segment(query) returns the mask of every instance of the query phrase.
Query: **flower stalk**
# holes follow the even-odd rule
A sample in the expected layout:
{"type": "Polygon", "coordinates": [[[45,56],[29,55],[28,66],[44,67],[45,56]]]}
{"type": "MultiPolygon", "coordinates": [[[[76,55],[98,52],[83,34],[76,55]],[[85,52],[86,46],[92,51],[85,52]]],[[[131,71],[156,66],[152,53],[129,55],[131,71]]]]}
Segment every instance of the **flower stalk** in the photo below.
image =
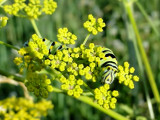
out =
{"type": "Polygon", "coordinates": [[[2,45],[6,45],[4,46],[14,49],[18,51],[20,49],[16,47],[6,43],[2,41],[0,41],[1,46],[2,45]]]}
{"type": "Polygon", "coordinates": [[[85,39],[83,43],[84,46],[88,40],[88,39],[90,35],[91,34],[88,34],[85,39]]]}
{"type": "Polygon", "coordinates": [[[91,98],[84,96],[79,96],[81,97],[77,98],[79,100],[90,105],[91,106],[99,110],[108,115],[117,120],[130,120],[128,118],[117,113],[110,109],[107,109],[107,110],[95,103],[91,98]]]}
{"type": "Polygon", "coordinates": [[[0,2],[0,8],[2,5],[3,4],[8,0],[4,0],[0,2]]]}
{"type": "Polygon", "coordinates": [[[41,35],[38,28],[34,19],[30,19],[32,25],[37,35],[41,38],[43,37],[41,35]]]}

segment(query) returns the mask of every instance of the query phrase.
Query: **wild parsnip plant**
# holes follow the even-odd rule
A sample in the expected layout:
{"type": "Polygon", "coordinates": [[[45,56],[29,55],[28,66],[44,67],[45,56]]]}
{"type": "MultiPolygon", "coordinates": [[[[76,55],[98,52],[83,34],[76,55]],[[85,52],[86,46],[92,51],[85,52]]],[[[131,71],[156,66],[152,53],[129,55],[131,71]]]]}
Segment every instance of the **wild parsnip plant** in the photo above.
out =
{"type": "MultiPolygon", "coordinates": [[[[19,55],[18,57],[15,57],[14,62],[19,68],[19,74],[21,74],[21,79],[15,77],[15,80],[23,82],[29,92],[33,93],[36,97],[41,98],[48,98],[48,96],[54,92],[61,93],[71,96],[84,102],[102,111],[112,117],[116,119],[120,119],[127,120],[128,118],[117,113],[112,110],[116,108],[116,103],[118,103],[118,96],[122,93],[116,89],[117,84],[120,84],[126,86],[130,89],[134,89],[135,83],[139,81],[139,76],[134,74],[135,68],[127,62],[122,65],[118,65],[118,60],[116,56],[111,49],[92,43],[86,44],[90,36],[94,36],[103,31],[106,25],[102,18],[97,19],[91,14],[88,15],[88,20],[83,23],[83,27],[87,30],[88,34],[82,43],[78,46],[76,46],[76,42],[81,38],[68,30],[70,29],[65,27],[57,29],[57,40],[59,41],[54,40],[54,42],[42,36],[35,22],[38,18],[44,15],[52,15],[55,11],[57,7],[57,3],[53,0],[14,0],[14,2],[9,4],[4,4],[6,1],[1,0],[0,4],[6,13],[18,17],[22,17],[30,20],[33,27],[36,33],[31,35],[30,39],[24,43],[24,46],[19,49],[13,46],[0,41],[0,43],[16,50],[19,55]]],[[[37,119],[47,114],[46,110],[51,108],[52,110],[53,106],[50,101],[49,103],[45,101],[33,104],[33,102],[28,101],[23,98],[8,98],[8,99],[0,101],[0,108],[1,106],[5,109],[1,114],[0,110],[0,118],[2,114],[3,118],[10,119],[11,117],[10,113],[12,112],[16,117],[21,117],[21,111],[27,112],[23,119],[28,119],[33,116],[37,119]],[[16,106],[12,106],[8,105],[8,101],[11,104],[15,104],[16,100],[22,101],[16,106]],[[45,107],[47,108],[41,110],[39,105],[46,104],[45,107]],[[30,104],[26,107],[25,104],[30,104]],[[25,110],[23,111],[23,104],[25,110]],[[8,108],[10,111],[6,112],[8,108]],[[3,105],[1,103],[7,103],[3,105]],[[19,109],[20,106],[22,109],[19,109]]],[[[1,28],[5,26],[7,23],[8,18],[3,16],[0,20],[1,28]]]]}
{"type": "MultiPolygon", "coordinates": [[[[112,51],[103,47],[94,45],[94,43],[90,43],[88,47],[84,45],[84,43],[81,44],[80,47],[76,47],[72,48],[67,46],[69,44],[75,44],[75,40],[77,40],[76,36],[70,32],[69,32],[67,28],[60,28],[57,35],[59,42],[51,42],[45,38],[39,38],[35,33],[26,45],[17,52],[23,57],[16,57],[14,61],[20,68],[20,73],[26,72],[26,79],[25,84],[29,91],[34,93],[36,96],[40,96],[46,98],[48,97],[48,93],[53,92],[54,88],[51,84],[53,80],[58,80],[61,84],[61,89],[65,92],[70,96],[73,96],[77,98],[81,96],[85,92],[91,92],[96,103],[97,103],[106,109],[111,108],[115,109],[115,104],[118,100],[116,98],[119,94],[117,90],[112,90],[114,91],[109,90],[110,84],[115,78],[117,73],[119,83],[122,83],[132,89],[134,88],[133,80],[138,82],[139,78],[137,76],[131,75],[135,72],[133,67],[129,68],[129,63],[127,62],[124,63],[124,67],[120,66],[117,69],[117,63],[116,58],[112,55],[114,54],[106,51],[112,51]],[[100,86],[93,88],[89,87],[96,82],[100,86]],[[44,74],[42,70],[51,71],[49,74],[44,74]],[[56,78],[54,79],[49,79],[50,74],[56,78]]],[[[98,33],[103,31],[104,24],[102,18],[99,18],[96,22],[96,20],[91,14],[87,16],[89,20],[84,23],[85,28],[89,31],[89,34],[93,33],[94,35],[98,33]]]]}

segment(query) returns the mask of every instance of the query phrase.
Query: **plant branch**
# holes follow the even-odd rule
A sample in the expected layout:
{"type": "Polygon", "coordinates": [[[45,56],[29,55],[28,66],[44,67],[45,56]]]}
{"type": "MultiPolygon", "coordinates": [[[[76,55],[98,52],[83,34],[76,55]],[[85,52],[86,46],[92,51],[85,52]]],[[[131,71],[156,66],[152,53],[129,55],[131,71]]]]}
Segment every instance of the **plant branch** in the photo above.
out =
{"type": "Polygon", "coordinates": [[[90,92],[83,92],[82,95],[85,96],[92,96],[94,95],[90,92]]]}
{"type": "Polygon", "coordinates": [[[77,98],[79,100],[90,105],[91,106],[99,110],[108,115],[117,120],[130,120],[128,118],[117,113],[110,109],[104,109],[104,108],[100,106],[96,103],[90,98],[85,96],[79,96],[81,97],[77,98]]]}
{"type": "Polygon", "coordinates": [[[30,19],[32,25],[37,35],[41,38],[43,37],[41,35],[38,28],[34,19],[30,19]]]}
{"type": "Polygon", "coordinates": [[[85,39],[83,43],[83,45],[85,45],[90,35],[91,34],[88,34],[85,39]]]}
{"type": "MultiPolygon", "coordinates": [[[[75,98],[95,108],[110,116],[111,117],[116,119],[117,120],[130,120],[126,117],[121,115],[110,109],[105,109],[97,104],[97,103],[94,102],[93,99],[89,98],[91,97],[83,96],[78,97],[80,98],[75,98]]],[[[53,90],[54,92],[63,93],[66,95],[68,94],[66,94],[61,90],[57,88],[53,87],[53,90]]]]}
{"type": "Polygon", "coordinates": [[[0,41],[1,46],[2,45],[6,45],[4,46],[12,48],[18,51],[19,49],[18,48],[6,43],[2,41],[0,41]]]}

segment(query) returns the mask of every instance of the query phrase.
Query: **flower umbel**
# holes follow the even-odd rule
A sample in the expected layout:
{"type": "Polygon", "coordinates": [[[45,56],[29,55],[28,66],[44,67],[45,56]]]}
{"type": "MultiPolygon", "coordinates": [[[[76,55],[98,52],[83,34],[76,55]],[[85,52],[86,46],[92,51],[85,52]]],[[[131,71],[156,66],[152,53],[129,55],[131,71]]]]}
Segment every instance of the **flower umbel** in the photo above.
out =
{"type": "Polygon", "coordinates": [[[57,35],[58,41],[64,44],[75,44],[75,40],[77,40],[77,36],[68,31],[68,29],[66,28],[61,28],[59,29],[58,30],[58,34],[57,35]]]}
{"type": "Polygon", "coordinates": [[[105,27],[105,23],[104,23],[102,18],[98,18],[96,21],[96,17],[95,19],[92,14],[89,14],[88,17],[88,21],[87,21],[83,24],[84,28],[85,28],[91,33],[94,35],[97,35],[99,33],[97,32],[101,32],[104,30],[101,28],[105,27]]]}
{"type": "Polygon", "coordinates": [[[38,73],[40,74],[33,72],[35,73],[31,72],[28,72],[27,75],[27,81],[25,82],[26,88],[27,86],[28,91],[33,92],[36,96],[40,96],[44,98],[47,98],[48,97],[48,93],[53,91],[53,86],[51,85],[51,81],[47,76],[46,74],[42,74],[38,73]]]}
{"type": "Polygon", "coordinates": [[[117,99],[114,97],[117,97],[119,95],[118,91],[114,90],[115,91],[110,91],[109,88],[110,88],[109,84],[105,84],[105,85],[95,89],[94,92],[95,96],[95,100],[96,100],[98,104],[106,109],[112,108],[113,110],[115,107],[115,103],[116,105],[117,99]]]}
{"type": "Polygon", "coordinates": [[[52,0],[44,0],[43,4],[44,6],[42,10],[45,14],[49,14],[50,15],[54,12],[57,7],[57,3],[52,0]]]}
{"type": "Polygon", "coordinates": [[[28,4],[27,5],[26,0],[14,0],[14,3],[11,5],[4,5],[4,7],[3,7],[5,12],[11,15],[17,16],[20,17],[27,17],[31,19],[37,19],[40,15],[44,14],[42,13],[48,14],[50,15],[54,13],[54,12],[57,7],[57,3],[53,0],[43,0],[43,2],[40,0],[29,0],[28,4]]]}
{"type": "Polygon", "coordinates": [[[5,12],[11,15],[18,16],[20,15],[19,12],[24,9],[27,5],[25,3],[26,0],[14,0],[14,3],[11,5],[4,5],[4,7],[3,7],[5,12]]]}
{"type": "Polygon", "coordinates": [[[22,57],[16,57],[14,60],[14,61],[18,66],[19,64],[20,69],[20,73],[23,73],[24,70],[27,69],[26,75],[27,81],[25,81],[25,84],[30,92],[35,92],[33,93],[37,96],[40,96],[45,98],[48,97],[48,92],[52,92],[53,91],[53,87],[51,86],[51,82],[47,75],[46,75],[42,73],[38,73],[37,71],[41,71],[44,67],[45,65],[49,65],[50,63],[50,61],[45,60],[45,57],[48,56],[49,52],[49,51],[44,41],[35,34],[33,34],[32,37],[29,42],[28,42],[26,47],[22,47],[18,52],[22,57]]]}
{"type": "Polygon", "coordinates": [[[139,81],[139,77],[135,75],[131,75],[133,74],[135,70],[134,67],[129,68],[129,63],[128,62],[124,62],[124,67],[120,65],[118,66],[118,70],[119,70],[117,74],[120,85],[122,83],[126,86],[127,86],[131,89],[135,88],[134,87],[134,85],[133,81],[137,81],[135,82],[139,81]]]}
{"type": "Polygon", "coordinates": [[[1,107],[0,113],[0,117],[3,118],[5,119],[3,120],[15,120],[13,119],[25,120],[29,119],[34,120],[40,120],[41,116],[46,116],[47,114],[47,110],[52,109],[53,109],[53,106],[51,102],[49,101],[44,100],[44,99],[41,101],[37,103],[34,103],[33,101],[23,98],[19,98],[11,97],[13,98],[8,98],[0,101],[0,109],[1,107]]]}

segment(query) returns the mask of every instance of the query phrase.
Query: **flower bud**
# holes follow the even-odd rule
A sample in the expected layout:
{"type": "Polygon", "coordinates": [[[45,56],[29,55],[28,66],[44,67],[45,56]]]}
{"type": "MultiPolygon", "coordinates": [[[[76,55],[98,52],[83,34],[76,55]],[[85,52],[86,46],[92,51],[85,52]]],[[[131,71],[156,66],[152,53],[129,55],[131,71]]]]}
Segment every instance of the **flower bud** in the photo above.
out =
{"type": "Polygon", "coordinates": [[[7,23],[8,17],[0,17],[0,28],[1,28],[5,27],[7,23]]]}

